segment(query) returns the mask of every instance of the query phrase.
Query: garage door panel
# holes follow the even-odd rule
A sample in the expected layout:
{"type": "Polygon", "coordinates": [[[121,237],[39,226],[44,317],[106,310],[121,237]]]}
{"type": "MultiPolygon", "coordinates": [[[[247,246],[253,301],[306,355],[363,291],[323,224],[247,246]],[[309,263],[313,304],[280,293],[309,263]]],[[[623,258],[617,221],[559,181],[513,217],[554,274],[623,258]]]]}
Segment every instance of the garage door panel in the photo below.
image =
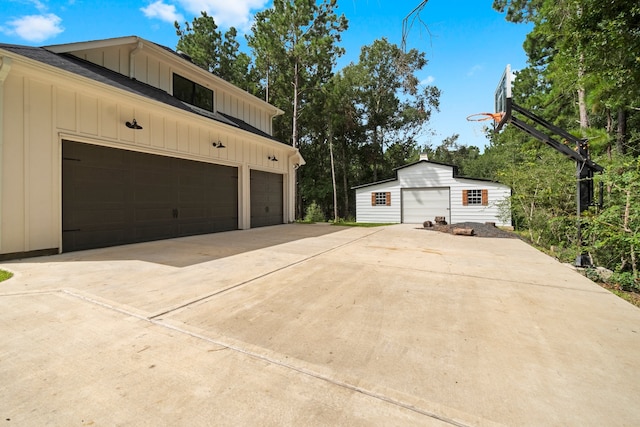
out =
{"type": "Polygon", "coordinates": [[[95,217],[101,217],[100,225],[104,227],[111,225],[118,225],[123,224],[126,220],[126,214],[123,208],[119,207],[114,208],[86,209],[77,211],[74,216],[75,225],[81,228],[86,228],[95,224],[95,217]]]}
{"type": "Polygon", "coordinates": [[[251,227],[257,227],[281,224],[283,223],[283,175],[251,170],[251,227]]]}
{"type": "Polygon", "coordinates": [[[125,188],[114,188],[113,186],[101,185],[91,186],[89,182],[84,182],[81,186],[76,188],[75,192],[78,199],[77,204],[98,204],[105,205],[117,203],[126,203],[126,192],[125,188]]]}
{"type": "Polygon", "coordinates": [[[152,172],[166,173],[166,171],[172,169],[175,158],[144,153],[139,152],[125,151],[125,153],[128,153],[129,163],[135,164],[134,170],[147,173],[152,172]]]}
{"type": "Polygon", "coordinates": [[[226,231],[231,230],[237,228],[237,221],[227,216],[227,217],[214,218],[213,229],[214,232],[226,231]]]}
{"type": "Polygon", "coordinates": [[[140,187],[147,186],[152,186],[157,185],[161,183],[166,183],[167,179],[167,174],[171,173],[171,169],[166,169],[165,171],[153,170],[133,170],[133,178],[135,185],[140,187]]]}
{"type": "Polygon", "coordinates": [[[115,168],[94,167],[84,164],[78,164],[76,167],[75,175],[83,182],[90,183],[96,185],[102,185],[110,183],[123,183],[127,178],[121,174],[122,168],[115,168]]]}
{"type": "Polygon", "coordinates": [[[76,200],[81,201],[94,202],[120,200],[125,200],[125,190],[127,181],[119,171],[100,169],[96,169],[94,174],[90,173],[92,169],[75,165],[77,169],[73,175],[74,187],[67,189],[74,191],[77,195],[76,200]]]}
{"type": "Polygon", "coordinates": [[[79,143],[63,141],[63,213],[63,250],[67,251],[131,243],[219,231],[236,230],[238,225],[238,201],[237,168],[79,143]],[[219,191],[215,191],[216,185],[222,185],[219,191]]]}
{"type": "Polygon", "coordinates": [[[133,237],[132,241],[127,243],[150,241],[177,237],[177,225],[170,222],[164,222],[159,224],[147,223],[143,225],[136,225],[133,229],[133,237]]]}
{"type": "Polygon", "coordinates": [[[63,141],[63,157],[77,161],[82,161],[82,166],[100,169],[114,169],[119,170],[123,169],[128,162],[126,154],[123,150],[112,150],[93,145],[76,143],[68,144],[67,141],[63,141]],[[96,151],[100,151],[100,156],[95,156],[96,151]]]}
{"type": "Polygon", "coordinates": [[[447,188],[409,189],[402,189],[402,223],[416,223],[420,224],[428,220],[433,221],[436,216],[444,216],[449,223],[450,215],[450,191],[448,187],[447,188]]]}
{"type": "Polygon", "coordinates": [[[133,218],[135,222],[140,223],[151,222],[149,221],[162,222],[169,221],[173,219],[173,209],[169,207],[141,207],[133,209],[134,218],[133,218]]]}
{"type": "Polygon", "coordinates": [[[100,247],[120,245],[128,243],[126,238],[127,234],[126,230],[120,229],[107,229],[103,230],[84,230],[81,232],[67,232],[63,237],[63,244],[71,246],[78,250],[90,249],[100,247]]]}
{"type": "Polygon", "coordinates": [[[203,221],[199,222],[194,222],[190,223],[186,222],[179,224],[179,234],[182,236],[186,236],[203,234],[215,232],[214,224],[213,221],[203,221]]]}

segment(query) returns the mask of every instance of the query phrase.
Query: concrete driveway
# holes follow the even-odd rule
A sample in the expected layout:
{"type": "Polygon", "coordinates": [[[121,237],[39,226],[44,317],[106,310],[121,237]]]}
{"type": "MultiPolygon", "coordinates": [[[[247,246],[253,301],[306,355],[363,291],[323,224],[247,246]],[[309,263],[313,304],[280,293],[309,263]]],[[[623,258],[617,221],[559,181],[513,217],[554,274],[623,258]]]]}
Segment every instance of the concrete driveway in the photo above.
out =
{"type": "Polygon", "coordinates": [[[403,225],[375,228],[345,228],[322,225],[287,225],[73,253],[0,264],[16,276],[0,285],[0,423],[8,426],[135,425],[292,425],[565,426],[640,425],[640,310],[519,240],[454,236],[403,225]]]}

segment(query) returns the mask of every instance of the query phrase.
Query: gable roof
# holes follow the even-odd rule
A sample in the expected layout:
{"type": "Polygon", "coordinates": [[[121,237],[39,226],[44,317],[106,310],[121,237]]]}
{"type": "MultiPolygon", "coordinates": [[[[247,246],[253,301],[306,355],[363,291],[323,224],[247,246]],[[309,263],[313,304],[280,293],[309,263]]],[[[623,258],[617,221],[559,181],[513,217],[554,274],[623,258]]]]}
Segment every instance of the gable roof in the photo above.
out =
{"type": "Polygon", "coordinates": [[[213,79],[217,85],[223,86],[227,90],[240,96],[250,98],[252,103],[258,104],[263,108],[269,110],[276,116],[284,114],[282,110],[262,99],[253,95],[245,90],[202,68],[194,63],[188,55],[168,47],[142,38],[138,36],[133,35],[128,36],[63,44],[43,46],[44,49],[58,54],[75,52],[92,49],[127,45],[131,46],[136,45],[140,48],[150,49],[158,55],[162,56],[166,59],[176,61],[185,67],[207,79],[213,79]]]}
{"type": "Polygon", "coordinates": [[[0,49],[12,52],[16,54],[101,83],[165,104],[251,133],[282,143],[272,136],[254,127],[240,119],[218,112],[209,112],[181,101],[164,91],[160,89],[80,58],[68,53],[57,53],[50,51],[45,48],[6,44],[0,44],[0,49]]]}
{"type": "Polygon", "coordinates": [[[378,181],[374,182],[351,187],[351,189],[357,189],[376,185],[391,182],[398,180],[398,170],[415,166],[419,164],[430,164],[448,167],[452,169],[452,177],[455,178],[472,180],[476,181],[489,182],[501,184],[499,182],[487,179],[467,177],[459,175],[459,170],[457,166],[443,163],[426,160],[419,160],[419,161],[398,167],[394,169],[395,177],[393,178],[378,181]]]}

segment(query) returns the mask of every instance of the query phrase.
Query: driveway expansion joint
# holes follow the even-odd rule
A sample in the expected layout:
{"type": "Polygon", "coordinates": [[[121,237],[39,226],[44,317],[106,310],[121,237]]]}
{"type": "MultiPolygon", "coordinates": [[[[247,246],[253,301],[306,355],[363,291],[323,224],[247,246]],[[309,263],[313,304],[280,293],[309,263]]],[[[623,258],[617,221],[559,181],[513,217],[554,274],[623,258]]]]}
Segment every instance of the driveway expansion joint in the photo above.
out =
{"type": "MultiPolygon", "coordinates": [[[[21,296],[37,294],[54,294],[61,293],[77,299],[83,302],[95,305],[117,313],[144,321],[161,328],[170,330],[221,347],[215,351],[228,349],[247,356],[305,375],[341,388],[347,389],[378,400],[457,427],[472,427],[470,425],[402,401],[344,381],[339,380],[303,367],[292,364],[264,354],[208,337],[204,334],[191,331],[185,328],[174,325],[157,316],[151,317],[141,315],[87,296],[70,289],[59,289],[37,292],[20,292],[11,295],[21,296]]],[[[310,258],[321,254],[316,254],[310,258]]],[[[303,260],[295,264],[305,261],[303,260]]]]}
{"type": "Polygon", "coordinates": [[[157,313],[151,315],[148,319],[154,319],[181,310],[190,306],[207,300],[213,297],[223,294],[227,292],[249,284],[255,281],[304,263],[315,258],[350,245],[381,231],[382,229],[372,230],[372,232],[349,241],[318,252],[304,258],[243,281],[234,285],[229,286],[206,295],[193,299],[189,301],[157,313]]]}

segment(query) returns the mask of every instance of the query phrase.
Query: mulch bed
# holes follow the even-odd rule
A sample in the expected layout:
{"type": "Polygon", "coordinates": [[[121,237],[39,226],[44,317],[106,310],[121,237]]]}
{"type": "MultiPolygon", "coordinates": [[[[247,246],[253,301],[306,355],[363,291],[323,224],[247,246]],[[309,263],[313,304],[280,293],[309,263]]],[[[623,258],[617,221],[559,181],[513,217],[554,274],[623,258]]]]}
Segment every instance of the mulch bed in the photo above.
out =
{"type": "Polygon", "coordinates": [[[481,223],[467,222],[443,225],[434,224],[432,227],[421,228],[425,230],[436,231],[453,234],[453,228],[469,228],[473,229],[474,233],[472,237],[497,238],[521,238],[515,233],[501,229],[495,226],[481,223]]]}

